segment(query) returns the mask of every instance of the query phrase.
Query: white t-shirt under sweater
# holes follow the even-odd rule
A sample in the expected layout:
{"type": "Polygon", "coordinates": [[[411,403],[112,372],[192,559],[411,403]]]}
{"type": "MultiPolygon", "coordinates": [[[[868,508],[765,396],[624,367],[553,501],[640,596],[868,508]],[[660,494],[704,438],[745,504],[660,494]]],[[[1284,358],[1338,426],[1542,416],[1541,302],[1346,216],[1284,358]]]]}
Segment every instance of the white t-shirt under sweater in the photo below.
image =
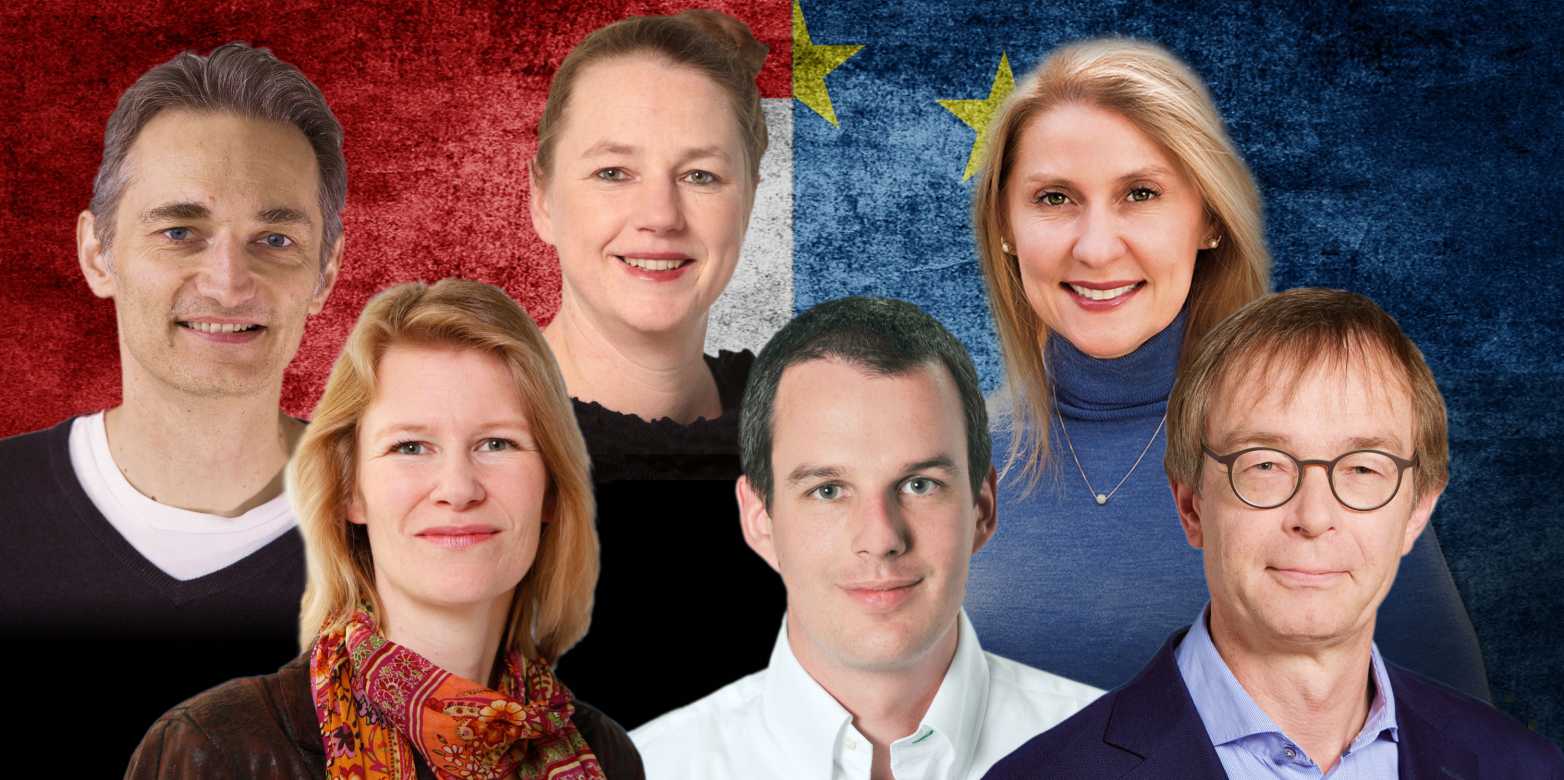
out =
{"type": "Polygon", "coordinates": [[[75,419],[69,437],[70,462],[77,478],[95,507],[129,544],[154,565],[176,580],[187,581],[224,569],[254,553],[293,528],[297,523],[285,493],[236,517],[224,517],[167,506],[145,496],[134,488],[115,464],[109,447],[103,411],[75,419]]]}

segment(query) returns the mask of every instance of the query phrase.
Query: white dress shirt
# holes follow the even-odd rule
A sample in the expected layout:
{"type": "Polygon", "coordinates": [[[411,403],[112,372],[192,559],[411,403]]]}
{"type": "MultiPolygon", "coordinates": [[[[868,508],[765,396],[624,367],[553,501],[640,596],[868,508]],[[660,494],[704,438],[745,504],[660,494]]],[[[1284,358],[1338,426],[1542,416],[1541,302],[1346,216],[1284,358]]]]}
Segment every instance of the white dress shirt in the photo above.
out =
{"type": "MultiPolygon", "coordinates": [[[[651,780],[663,778],[868,780],[873,745],[853,726],[851,714],[803,669],[790,648],[784,620],[767,669],[741,679],[692,704],[662,716],[631,732],[651,780]]],[[[976,778],[1031,737],[1054,726],[1101,695],[1101,690],[983,652],[964,612],[958,617],[958,638],[954,658],[917,730],[891,744],[891,769],[897,780],[976,778]]]]}

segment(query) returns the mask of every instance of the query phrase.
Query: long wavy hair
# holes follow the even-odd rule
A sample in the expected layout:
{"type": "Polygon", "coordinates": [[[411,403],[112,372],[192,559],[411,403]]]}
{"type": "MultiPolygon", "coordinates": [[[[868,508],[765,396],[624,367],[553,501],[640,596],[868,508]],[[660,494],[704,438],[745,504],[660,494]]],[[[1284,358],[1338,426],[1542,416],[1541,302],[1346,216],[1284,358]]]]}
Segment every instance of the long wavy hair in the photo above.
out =
{"type": "Polygon", "coordinates": [[[984,165],[974,194],[973,221],[979,259],[1005,366],[1011,417],[1011,437],[1004,472],[1019,464],[1027,491],[1034,487],[1047,460],[1050,415],[1053,407],[1050,379],[1043,357],[1050,331],[1026,300],[1016,257],[1002,252],[1004,192],[1023,131],[1038,117],[1056,106],[1075,103],[1099,107],[1122,115],[1170,154],[1191,178],[1202,197],[1208,218],[1223,239],[1218,247],[1198,252],[1189,296],[1183,350],[1185,356],[1218,321],[1269,289],[1270,256],[1264,241],[1261,202],[1252,174],[1226,134],[1222,119],[1200,78],[1161,46],[1125,39],[1096,39],[1061,46],[1019,84],[990,125],[984,165]]]}

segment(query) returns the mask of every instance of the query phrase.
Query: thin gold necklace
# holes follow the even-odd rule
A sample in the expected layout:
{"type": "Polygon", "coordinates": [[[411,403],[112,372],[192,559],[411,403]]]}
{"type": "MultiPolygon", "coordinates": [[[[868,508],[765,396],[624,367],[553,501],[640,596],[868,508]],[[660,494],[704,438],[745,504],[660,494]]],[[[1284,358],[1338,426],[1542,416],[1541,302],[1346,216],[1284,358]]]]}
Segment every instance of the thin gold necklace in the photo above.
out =
{"type": "Polygon", "coordinates": [[[1165,424],[1167,416],[1165,412],[1151,437],[1134,463],[1125,475],[1113,488],[1105,494],[1098,492],[1091,484],[1075,451],[1070,437],[1059,409],[1057,395],[1055,395],[1054,410],[1071,455],[1085,484],[1099,506],[1104,505],[1112,498],[1139,466],[1165,424]]]}

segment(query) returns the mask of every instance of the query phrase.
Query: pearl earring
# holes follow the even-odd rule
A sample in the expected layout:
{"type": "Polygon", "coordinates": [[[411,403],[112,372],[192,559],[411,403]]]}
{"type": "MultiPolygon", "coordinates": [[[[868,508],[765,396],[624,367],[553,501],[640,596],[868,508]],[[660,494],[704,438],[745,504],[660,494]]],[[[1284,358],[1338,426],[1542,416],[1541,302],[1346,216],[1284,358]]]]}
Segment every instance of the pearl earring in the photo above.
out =
{"type": "Polygon", "coordinates": [[[1002,250],[1004,254],[1009,255],[1013,255],[1014,253],[1013,249],[1006,239],[1002,239],[1001,244],[1002,250]]]}
{"type": "Polygon", "coordinates": [[[1210,249],[1214,249],[1220,244],[1221,240],[1221,236],[1216,236],[1209,239],[1206,243],[1206,248],[1210,249]]]}

